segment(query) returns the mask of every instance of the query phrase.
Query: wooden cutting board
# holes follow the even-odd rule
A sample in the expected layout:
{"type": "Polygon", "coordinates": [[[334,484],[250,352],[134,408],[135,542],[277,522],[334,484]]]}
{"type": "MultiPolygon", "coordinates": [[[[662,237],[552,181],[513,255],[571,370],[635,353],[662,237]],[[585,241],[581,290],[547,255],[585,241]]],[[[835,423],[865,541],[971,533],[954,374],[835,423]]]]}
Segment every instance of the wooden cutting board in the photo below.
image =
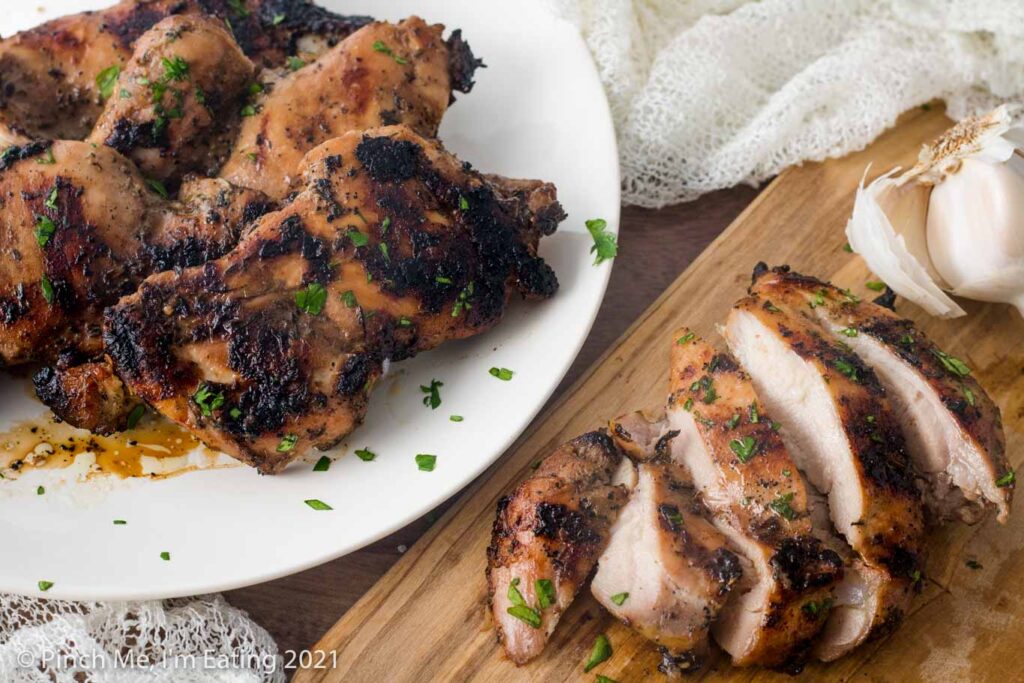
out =
{"type": "MultiPolygon", "coordinates": [[[[560,622],[542,658],[518,669],[501,655],[487,613],[484,574],[486,549],[497,499],[530,473],[530,465],[557,445],[628,410],[661,406],[667,391],[667,357],[671,330],[685,323],[710,339],[732,303],[745,292],[754,263],[789,264],[796,270],[829,279],[866,297],[869,274],[860,258],[844,251],[844,229],[855,189],[869,161],[874,173],[913,162],[921,145],[939,135],[950,123],[939,109],[913,111],[866,150],[841,159],[789,169],[768,186],[738,219],[704,252],[510,452],[491,468],[313,648],[336,653],[336,667],[299,671],[295,681],[533,681],[594,680],[599,673],[624,683],[660,677],[656,648],[608,616],[587,593],[580,596],[560,622]],[[604,632],[611,639],[615,655],[588,675],[582,667],[597,634],[604,632]]],[[[1008,681],[1024,679],[1024,519],[1021,515],[1002,528],[992,520],[971,528],[955,523],[932,533],[926,585],[901,629],[887,640],[869,643],[836,664],[810,664],[800,680],[941,681],[1008,681]]],[[[969,316],[955,321],[935,321],[902,300],[896,309],[917,321],[944,349],[966,361],[1003,410],[1011,462],[1018,467],[1024,455],[1024,321],[1011,307],[965,303],[969,316]]],[[[720,655],[696,680],[735,681],[792,680],[788,676],[760,670],[734,668],[720,655]]]]}

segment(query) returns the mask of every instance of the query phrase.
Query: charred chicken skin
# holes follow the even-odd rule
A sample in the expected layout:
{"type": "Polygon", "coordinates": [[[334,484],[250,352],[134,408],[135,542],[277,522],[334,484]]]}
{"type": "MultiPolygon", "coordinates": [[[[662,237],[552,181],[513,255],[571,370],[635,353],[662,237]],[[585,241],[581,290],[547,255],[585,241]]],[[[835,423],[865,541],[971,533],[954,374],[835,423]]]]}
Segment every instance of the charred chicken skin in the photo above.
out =
{"type": "Polygon", "coordinates": [[[517,664],[523,664],[539,655],[561,616],[585,582],[608,541],[609,532],[627,498],[632,482],[632,467],[604,431],[595,431],[583,435],[561,446],[542,460],[536,471],[511,494],[500,500],[488,551],[487,576],[491,609],[500,641],[510,659],[517,664]]]}
{"type": "Polygon", "coordinates": [[[0,128],[5,128],[8,143],[23,143],[33,139],[83,139],[94,125],[108,96],[118,97],[117,90],[107,94],[102,86],[129,61],[135,41],[161,20],[172,15],[212,15],[223,25],[230,25],[232,35],[246,55],[261,67],[284,67],[289,56],[300,54],[305,58],[320,53],[369,22],[369,17],[341,17],[303,0],[125,0],[107,9],[61,17],[0,41],[0,128]]]}
{"type": "Polygon", "coordinates": [[[550,297],[558,287],[553,271],[535,253],[540,236],[551,233],[563,216],[552,187],[538,182],[494,184],[429,140],[401,126],[349,133],[323,144],[306,157],[303,189],[284,209],[264,216],[232,252],[201,267],[155,275],[107,311],[104,332],[107,352],[130,389],[162,413],[190,429],[209,444],[270,474],[313,447],[324,448],[336,443],[361,422],[368,396],[385,360],[400,360],[449,340],[473,336],[497,324],[512,293],[535,299],[550,297]]]}

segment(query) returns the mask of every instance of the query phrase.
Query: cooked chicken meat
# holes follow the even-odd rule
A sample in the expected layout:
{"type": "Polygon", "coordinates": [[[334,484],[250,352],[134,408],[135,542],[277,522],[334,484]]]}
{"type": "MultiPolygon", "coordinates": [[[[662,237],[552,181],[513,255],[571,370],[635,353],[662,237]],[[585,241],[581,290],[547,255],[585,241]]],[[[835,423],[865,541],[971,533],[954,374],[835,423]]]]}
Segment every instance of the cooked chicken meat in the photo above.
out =
{"type": "Polygon", "coordinates": [[[661,646],[675,669],[688,670],[699,667],[706,654],[709,629],[743,571],[740,560],[729,547],[724,536],[708,521],[684,470],[659,457],[639,465],[637,485],[611,530],[611,539],[599,559],[591,590],[601,604],[624,623],[661,646]]]}
{"type": "Polygon", "coordinates": [[[142,402],[130,394],[106,358],[79,364],[71,353],[59,359],[55,366],[46,366],[36,373],[33,379],[37,395],[54,413],[56,417],[63,420],[69,417],[74,426],[104,435],[125,429],[128,425],[130,417],[142,408],[142,402]]]}
{"type": "Polygon", "coordinates": [[[449,340],[475,335],[498,323],[513,292],[532,299],[552,296],[558,285],[553,271],[535,254],[540,236],[553,231],[562,215],[550,186],[539,183],[496,187],[433,141],[402,127],[388,127],[334,138],[307,155],[303,190],[282,210],[265,216],[231,253],[202,267],[156,275],[107,312],[104,337],[116,370],[132,390],[165,415],[189,428],[208,444],[267,472],[276,472],[312,447],[329,447],[349,433],[362,419],[367,399],[385,359],[400,360],[449,340]]]}
{"type": "Polygon", "coordinates": [[[472,85],[472,74],[478,63],[456,31],[447,42],[442,38],[444,26],[428,24],[415,16],[398,24],[376,23],[366,26],[311,63],[278,78],[267,78],[249,105],[231,155],[219,174],[234,184],[260,190],[277,201],[289,195],[299,181],[299,164],[306,153],[321,143],[350,131],[382,125],[403,124],[426,136],[434,136],[455,89],[468,92],[472,85]]]}
{"type": "Polygon", "coordinates": [[[0,157],[0,200],[4,212],[0,227],[0,365],[12,365],[37,360],[52,360],[65,350],[89,357],[102,351],[100,329],[103,308],[132,291],[150,272],[200,263],[226,252],[236,241],[244,225],[268,209],[263,197],[257,192],[235,188],[222,181],[207,179],[187,181],[178,201],[169,201],[156,194],[129,161],[107,146],[94,147],[86,142],[61,141],[52,143],[38,142],[6,149],[0,157]]]}
{"type": "Polygon", "coordinates": [[[671,459],[687,467],[718,529],[752,565],[745,587],[735,589],[712,630],[717,641],[738,665],[799,666],[815,634],[822,628],[833,585],[842,576],[842,559],[815,538],[807,509],[807,494],[802,477],[754,391],[751,381],[730,355],[720,353],[687,328],[673,334],[670,368],[670,395],[665,429],[679,434],[670,442],[671,459]]]}
{"type": "Polygon", "coordinates": [[[221,20],[205,16],[171,16],[161,21],[139,38],[132,57],[111,86],[111,95],[87,141],[112,147],[133,161],[145,177],[176,185],[183,174],[192,171],[214,175],[231,142],[232,123],[236,122],[256,73],[255,66],[245,57],[221,20]]]}
{"type": "Polygon", "coordinates": [[[997,510],[999,521],[1006,522],[1013,489],[1013,479],[1005,477],[1010,469],[1005,457],[1005,442],[999,410],[963,362],[937,348],[910,321],[881,306],[868,302],[856,301],[828,283],[790,272],[786,267],[763,271],[752,288],[759,295],[774,301],[786,301],[814,316],[874,370],[891,401],[918,473],[926,477],[925,499],[935,519],[957,516],[969,522],[978,521],[986,508],[997,510]]]}
{"type": "Polygon", "coordinates": [[[543,460],[535,472],[512,493],[499,501],[488,557],[487,576],[491,607],[499,639],[510,659],[517,664],[523,664],[539,655],[560,618],[586,580],[608,539],[608,533],[627,497],[632,468],[605,433],[595,431],[583,435],[561,446],[543,460]],[[624,471],[626,482],[619,483],[624,471]]]}
{"type": "Polygon", "coordinates": [[[305,0],[124,0],[106,10],[64,16],[0,41],[0,128],[7,127],[14,135],[2,136],[20,144],[31,139],[83,139],[101,113],[103,98],[102,85],[128,62],[135,40],[158,22],[171,14],[207,14],[230,26],[232,34],[245,53],[262,67],[282,67],[290,55],[319,53],[370,21],[368,17],[339,17],[305,0]]]}

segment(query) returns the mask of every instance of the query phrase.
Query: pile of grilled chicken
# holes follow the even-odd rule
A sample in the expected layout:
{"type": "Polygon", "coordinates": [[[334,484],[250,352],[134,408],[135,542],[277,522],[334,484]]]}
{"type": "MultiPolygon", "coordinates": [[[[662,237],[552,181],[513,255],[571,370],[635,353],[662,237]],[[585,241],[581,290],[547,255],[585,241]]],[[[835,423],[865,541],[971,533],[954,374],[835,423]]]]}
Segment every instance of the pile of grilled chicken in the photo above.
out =
{"type": "Polygon", "coordinates": [[[712,638],[736,663],[796,671],[811,657],[828,662],[897,627],[923,582],[924,537],[930,526],[955,517],[972,524],[993,510],[1000,522],[1007,520],[1015,479],[1006,461],[1000,413],[962,361],[938,349],[912,323],[887,308],[815,279],[761,264],[747,295],[734,306],[722,331],[731,353],[720,352],[687,328],[674,332],[671,342],[670,392],[664,414],[654,419],[639,413],[613,420],[607,429],[582,435],[547,456],[529,479],[500,501],[487,563],[491,605],[500,640],[512,661],[522,664],[539,655],[561,616],[592,573],[591,592],[608,611],[661,648],[665,673],[695,670],[707,656],[712,638]]]}
{"type": "Polygon", "coordinates": [[[477,61],[457,30],[444,40],[443,28],[413,17],[396,24],[334,15],[303,0],[127,0],[107,10],[65,17],[0,41],[0,269],[0,367],[32,363],[43,365],[34,377],[38,395],[60,419],[102,433],[120,430],[142,401],[193,431],[206,443],[271,474],[312,448],[330,447],[363,419],[369,394],[387,362],[485,331],[499,321],[512,294],[545,299],[558,289],[554,273],[537,255],[538,242],[565,218],[550,184],[481,174],[446,151],[434,137],[455,91],[470,92],[477,61]]]}

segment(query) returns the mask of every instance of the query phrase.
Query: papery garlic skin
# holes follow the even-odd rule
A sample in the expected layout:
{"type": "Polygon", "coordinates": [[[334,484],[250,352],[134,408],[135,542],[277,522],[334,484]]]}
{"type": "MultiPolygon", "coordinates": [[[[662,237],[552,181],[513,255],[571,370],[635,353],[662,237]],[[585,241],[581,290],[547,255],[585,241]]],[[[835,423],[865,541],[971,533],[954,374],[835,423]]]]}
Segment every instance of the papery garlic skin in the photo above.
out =
{"type": "Polygon", "coordinates": [[[927,217],[927,241],[929,254],[936,269],[955,294],[984,301],[1019,303],[1024,294],[1024,160],[1015,155],[1004,163],[990,163],[972,158],[964,159],[956,172],[949,175],[932,189],[927,217]]]}

